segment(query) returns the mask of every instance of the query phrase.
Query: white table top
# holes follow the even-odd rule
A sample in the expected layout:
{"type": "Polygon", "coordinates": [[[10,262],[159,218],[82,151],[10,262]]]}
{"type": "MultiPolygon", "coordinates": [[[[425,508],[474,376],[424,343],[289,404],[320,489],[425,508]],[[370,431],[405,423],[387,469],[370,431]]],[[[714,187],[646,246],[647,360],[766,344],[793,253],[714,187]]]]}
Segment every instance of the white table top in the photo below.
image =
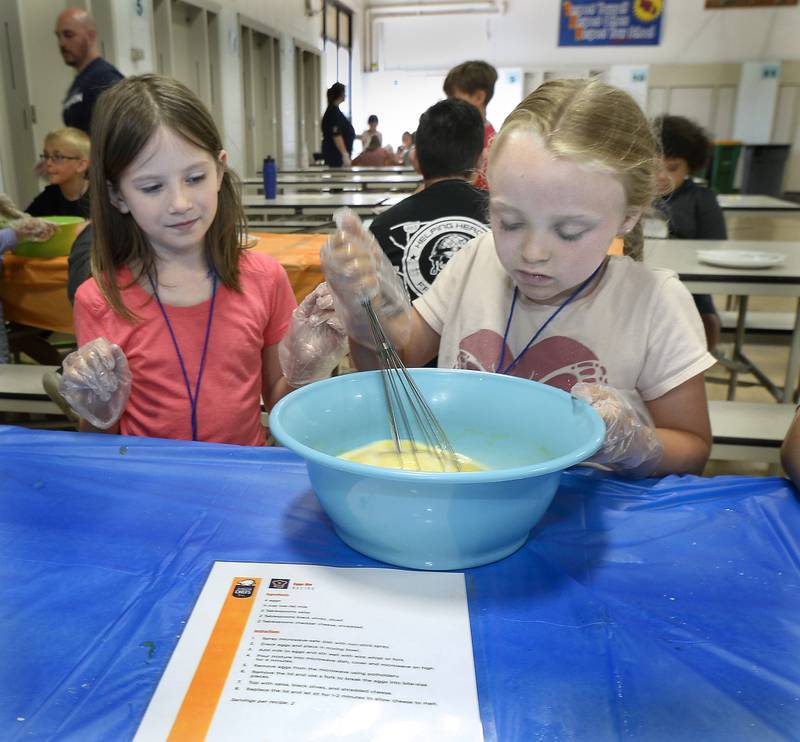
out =
{"type": "Polygon", "coordinates": [[[336,193],[287,193],[277,194],[274,199],[265,199],[263,195],[250,195],[246,194],[242,196],[243,205],[248,209],[261,209],[294,208],[298,209],[323,207],[325,208],[358,207],[362,208],[375,207],[381,204],[388,198],[389,194],[380,192],[338,192],[336,193]]]}
{"type": "Polygon", "coordinates": [[[717,197],[718,203],[723,210],[737,210],[768,211],[772,210],[789,211],[800,211],[800,204],[776,198],[771,196],[750,194],[719,194],[717,197]]]}
{"type": "Polygon", "coordinates": [[[266,219],[265,226],[269,225],[270,220],[276,215],[312,215],[323,216],[330,219],[336,211],[342,208],[349,208],[363,219],[377,215],[389,207],[383,205],[390,194],[382,192],[361,191],[357,192],[349,191],[329,193],[280,193],[273,199],[265,199],[263,195],[242,195],[243,209],[250,220],[266,219]]]}
{"type": "Polygon", "coordinates": [[[391,193],[385,201],[380,206],[384,208],[388,208],[395,205],[406,198],[407,198],[412,194],[406,193],[391,193]]]}
{"type": "MultiPolygon", "coordinates": [[[[400,184],[417,184],[421,182],[421,176],[415,173],[366,173],[360,174],[338,173],[291,173],[279,172],[276,179],[278,184],[322,184],[328,186],[334,186],[338,184],[361,184],[370,183],[391,185],[400,184]]],[[[254,185],[263,186],[263,178],[249,177],[241,180],[246,185],[254,185]]]]}
{"type": "Polygon", "coordinates": [[[652,267],[661,267],[673,270],[695,293],[712,293],[717,292],[747,294],[765,293],[775,295],[800,296],[800,242],[772,241],[755,241],[671,240],[651,239],[645,241],[644,263],[652,267]],[[783,264],[766,268],[726,268],[702,263],[697,256],[697,250],[723,250],[721,249],[781,253],[785,258],[783,264]]]}
{"type": "Polygon", "coordinates": [[[359,166],[348,168],[331,168],[320,166],[311,166],[307,168],[294,169],[292,168],[279,168],[277,173],[296,174],[319,174],[323,173],[335,175],[364,174],[415,174],[415,170],[410,166],[401,165],[399,166],[359,166]]]}

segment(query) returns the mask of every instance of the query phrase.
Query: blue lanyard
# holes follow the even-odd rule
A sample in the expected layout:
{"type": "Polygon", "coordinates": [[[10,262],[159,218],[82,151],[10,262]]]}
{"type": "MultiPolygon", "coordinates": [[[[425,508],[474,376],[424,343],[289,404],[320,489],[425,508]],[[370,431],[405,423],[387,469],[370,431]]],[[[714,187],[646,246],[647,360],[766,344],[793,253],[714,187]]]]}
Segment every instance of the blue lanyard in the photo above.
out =
{"type": "Polygon", "coordinates": [[[507,374],[521,359],[553,319],[582,292],[598,273],[605,263],[605,258],[597,267],[588,278],[583,281],[570,295],[545,321],[531,338],[521,352],[503,369],[502,365],[505,358],[505,351],[510,327],[519,291],[515,285],[510,311],[504,333],[500,356],[496,365],[495,373],[507,374]]]}
{"type": "Polygon", "coordinates": [[[158,294],[157,289],[152,277],[148,274],[148,279],[170,334],[180,365],[191,407],[191,418],[192,440],[197,442],[197,405],[200,387],[204,369],[210,335],[210,332],[215,305],[217,282],[217,273],[213,272],[212,294],[204,341],[195,389],[193,395],[184,361],[172,326],[158,294]]]}

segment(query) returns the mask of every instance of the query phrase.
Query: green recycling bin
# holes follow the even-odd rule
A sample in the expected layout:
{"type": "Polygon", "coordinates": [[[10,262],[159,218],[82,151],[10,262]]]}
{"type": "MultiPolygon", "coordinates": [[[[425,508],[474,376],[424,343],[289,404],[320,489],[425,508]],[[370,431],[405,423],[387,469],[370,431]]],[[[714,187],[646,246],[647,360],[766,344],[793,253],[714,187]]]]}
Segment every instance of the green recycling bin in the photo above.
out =
{"type": "Polygon", "coordinates": [[[742,148],[741,141],[728,140],[723,142],[719,140],[714,142],[711,159],[708,171],[708,186],[718,193],[726,194],[734,192],[734,180],[738,161],[742,148]]]}

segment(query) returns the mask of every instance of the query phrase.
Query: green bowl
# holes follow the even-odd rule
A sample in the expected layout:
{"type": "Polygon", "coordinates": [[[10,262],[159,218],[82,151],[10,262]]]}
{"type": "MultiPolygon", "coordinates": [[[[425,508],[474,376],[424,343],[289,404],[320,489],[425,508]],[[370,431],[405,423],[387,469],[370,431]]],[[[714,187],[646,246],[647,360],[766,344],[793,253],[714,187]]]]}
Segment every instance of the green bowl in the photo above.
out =
{"type": "Polygon", "coordinates": [[[57,230],[53,236],[47,240],[41,242],[29,241],[29,240],[18,242],[13,251],[15,255],[38,258],[49,258],[69,255],[72,245],[76,238],[79,225],[83,224],[86,220],[81,217],[69,216],[47,216],[42,218],[46,221],[59,225],[57,230]]]}

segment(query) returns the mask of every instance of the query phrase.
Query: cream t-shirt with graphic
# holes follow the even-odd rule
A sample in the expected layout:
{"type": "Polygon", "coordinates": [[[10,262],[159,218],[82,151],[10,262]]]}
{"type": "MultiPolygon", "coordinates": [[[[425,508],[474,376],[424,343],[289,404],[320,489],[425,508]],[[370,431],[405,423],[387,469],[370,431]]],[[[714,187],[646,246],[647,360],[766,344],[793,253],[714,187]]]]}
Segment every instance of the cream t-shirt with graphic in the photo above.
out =
{"type": "MultiPolygon", "coordinates": [[[[657,398],[713,365],[715,360],[707,351],[703,326],[690,293],[671,270],[649,268],[626,257],[611,257],[602,279],[590,295],[574,300],[561,311],[508,374],[535,380],[569,391],[577,381],[605,384],[624,391],[636,391],[645,402],[657,398]]],[[[514,285],[496,255],[491,232],[473,239],[448,263],[427,292],[413,303],[428,325],[441,336],[438,367],[496,371],[502,352],[503,336],[512,302],[514,285]]],[[[511,323],[502,366],[506,366],[522,352],[528,341],[558,307],[536,304],[519,294],[511,323]]]]}

